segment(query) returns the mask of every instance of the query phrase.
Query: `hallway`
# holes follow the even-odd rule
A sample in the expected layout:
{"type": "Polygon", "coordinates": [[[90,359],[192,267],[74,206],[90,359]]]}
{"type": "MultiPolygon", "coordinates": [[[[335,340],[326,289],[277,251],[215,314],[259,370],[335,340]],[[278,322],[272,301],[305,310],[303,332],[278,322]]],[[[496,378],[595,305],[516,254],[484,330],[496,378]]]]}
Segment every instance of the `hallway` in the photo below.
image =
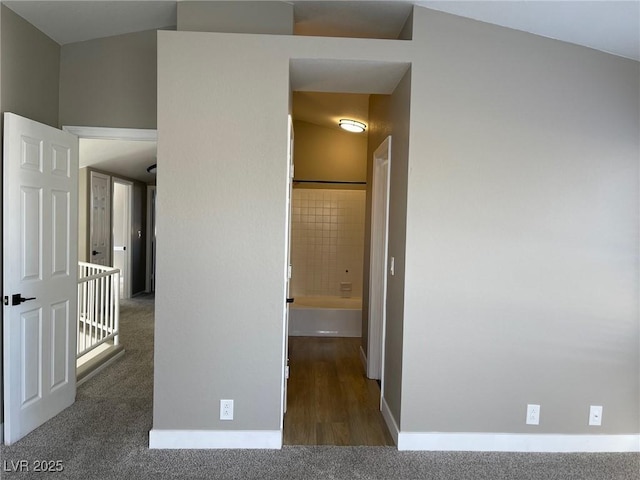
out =
{"type": "Polygon", "coordinates": [[[361,338],[311,337],[289,337],[290,377],[288,383],[287,412],[284,423],[284,441],[285,445],[394,446],[393,442],[380,411],[380,391],[377,381],[366,378],[359,352],[361,338]]]}

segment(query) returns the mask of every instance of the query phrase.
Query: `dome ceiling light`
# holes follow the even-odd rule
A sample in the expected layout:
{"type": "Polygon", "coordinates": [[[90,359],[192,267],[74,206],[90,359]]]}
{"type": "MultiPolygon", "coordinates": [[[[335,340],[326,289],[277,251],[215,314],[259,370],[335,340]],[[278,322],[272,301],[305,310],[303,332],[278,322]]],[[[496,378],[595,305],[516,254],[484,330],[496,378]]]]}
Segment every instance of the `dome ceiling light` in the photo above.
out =
{"type": "Polygon", "coordinates": [[[350,119],[340,119],[339,124],[341,128],[350,132],[357,133],[361,133],[365,131],[366,127],[364,123],[354,120],[350,119]]]}

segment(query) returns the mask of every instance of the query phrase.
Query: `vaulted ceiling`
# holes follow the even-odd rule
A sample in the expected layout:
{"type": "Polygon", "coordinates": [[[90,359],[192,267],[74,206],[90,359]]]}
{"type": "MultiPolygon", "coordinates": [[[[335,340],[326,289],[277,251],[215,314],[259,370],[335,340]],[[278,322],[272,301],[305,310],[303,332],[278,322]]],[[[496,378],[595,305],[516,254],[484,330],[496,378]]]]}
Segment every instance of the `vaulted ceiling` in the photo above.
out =
{"type": "MultiPolygon", "coordinates": [[[[372,38],[397,38],[414,4],[428,8],[589,47],[631,59],[640,60],[640,0],[622,1],[471,1],[446,0],[432,1],[298,1],[291,2],[294,6],[294,33],[300,35],[312,35],[372,38]]],[[[98,38],[151,29],[171,28],[176,25],[177,2],[173,0],[11,0],[2,2],[61,45],[98,38]]],[[[294,118],[336,129],[338,117],[348,116],[367,122],[368,95],[361,94],[319,93],[301,91],[294,94],[294,118]]],[[[123,170],[120,174],[146,181],[154,179],[145,171],[148,164],[155,163],[155,146],[153,142],[144,145],[134,142],[111,142],[103,140],[87,140],[82,144],[84,163],[92,163],[98,168],[108,168],[105,152],[121,163],[111,167],[123,170]]]]}
{"type": "MultiPolygon", "coordinates": [[[[449,0],[429,1],[300,1],[293,1],[296,33],[311,35],[393,38],[398,34],[413,4],[593,48],[640,61],[640,0],[614,1],[466,1],[449,0]]],[[[169,27],[176,24],[176,0],[120,0],[116,1],[92,0],[10,0],[3,3],[59,43],[63,44],[136,31],[169,27]]]]}

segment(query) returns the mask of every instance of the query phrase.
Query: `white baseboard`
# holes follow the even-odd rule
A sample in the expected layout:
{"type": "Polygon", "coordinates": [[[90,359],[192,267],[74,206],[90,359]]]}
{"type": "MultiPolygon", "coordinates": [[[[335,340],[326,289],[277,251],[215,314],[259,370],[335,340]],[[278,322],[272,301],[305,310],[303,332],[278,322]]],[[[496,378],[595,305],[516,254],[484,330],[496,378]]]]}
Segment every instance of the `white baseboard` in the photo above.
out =
{"type": "Polygon", "coordinates": [[[149,433],[149,449],[282,449],[282,430],[239,431],[227,430],[170,430],[152,429],[149,433]]]}
{"type": "Polygon", "coordinates": [[[640,452],[640,435],[573,435],[551,434],[511,434],[489,433],[443,433],[399,432],[397,442],[398,450],[431,451],[522,452],[558,453],[579,452],[640,452]]]}
{"type": "Polygon", "coordinates": [[[399,428],[390,410],[385,398],[382,395],[381,400],[381,412],[388,428],[395,443],[395,444],[399,446],[399,428]]]}
{"type": "Polygon", "coordinates": [[[404,451],[464,451],[487,452],[524,452],[557,453],[580,452],[590,453],[603,452],[609,453],[624,452],[640,452],[640,435],[573,435],[551,434],[512,434],[490,433],[454,433],[422,432],[402,432],[390,410],[386,400],[382,396],[381,403],[382,415],[399,450],[404,451]]]}
{"type": "Polygon", "coordinates": [[[123,348],[121,351],[111,357],[99,366],[92,370],[88,374],[84,376],[76,382],[76,387],[80,386],[87,381],[95,376],[107,367],[119,359],[125,354],[125,350],[123,348]]]}
{"type": "Polygon", "coordinates": [[[363,365],[365,369],[366,372],[367,368],[367,358],[363,348],[362,345],[359,348],[360,354],[360,358],[363,365]]]}

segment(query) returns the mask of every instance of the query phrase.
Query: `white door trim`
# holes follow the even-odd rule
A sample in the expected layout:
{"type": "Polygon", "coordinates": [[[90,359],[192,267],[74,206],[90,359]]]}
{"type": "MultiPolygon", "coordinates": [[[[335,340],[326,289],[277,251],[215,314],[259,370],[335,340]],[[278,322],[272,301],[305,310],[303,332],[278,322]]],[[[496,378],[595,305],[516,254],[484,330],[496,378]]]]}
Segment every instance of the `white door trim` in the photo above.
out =
{"type": "Polygon", "coordinates": [[[147,185],[147,212],[146,229],[147,233],[146,238],[146,270],[145,291],[148,293],[155,291],[155,281],[154,256],[151,249],[155,246],[155,198],[152,196],[157,195],[156,185],[147,185]]]}
{"type": "Polygon", "coordinates": [[[131,141],[157,141],[157,130],[153,129],[139,129],[119,128],[101,127],[79,126],[63,126],[62,130],[66,132],[74,134],[80,138],[94,139],[126,140],[131,141]]]}
{"type": "Polygon", "coordinates": [[[388,136],[374,152],[373,159],[372,203],[371,224],[371,245],[369,291],[368,347],[367,358],[367,377],[381,380],[381,391],[384,387],[384,347],[386,311],[387,259],[388,237],[388,222],[389,184],[391,160],[391,136],[388,136]]]}

